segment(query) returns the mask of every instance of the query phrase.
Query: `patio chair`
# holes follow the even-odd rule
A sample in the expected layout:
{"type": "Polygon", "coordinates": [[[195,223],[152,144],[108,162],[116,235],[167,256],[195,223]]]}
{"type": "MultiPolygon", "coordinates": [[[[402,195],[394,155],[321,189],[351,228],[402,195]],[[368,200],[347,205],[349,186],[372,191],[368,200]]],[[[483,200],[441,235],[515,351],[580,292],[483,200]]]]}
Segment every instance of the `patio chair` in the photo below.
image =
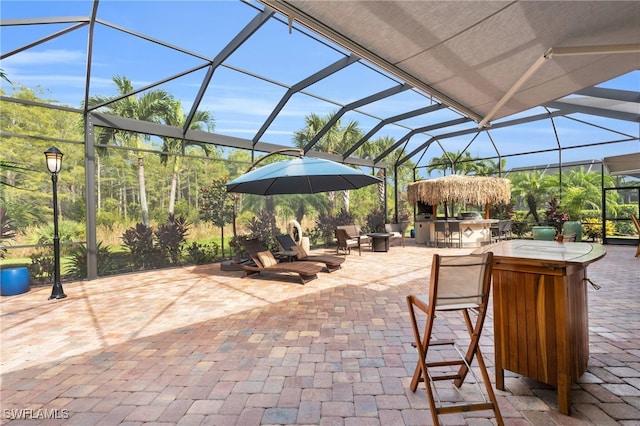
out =
{"type": "MultiPolygon", "coordinates": [[[[640,222],[637,217],[633,214],[631,214],[631,219],[634,225],[639,236],[639,241],[640,239],[640,222]]],[[[639,244],[637,247],[637,248],[635,256],[636,257],[640,256],[640,242],[639,244]]]]}
{"type": "Polygon", "coordinates": [[[433,423],[435,425],[440,424],[438,415],[470,411],[493,410],[498,424],[502,425],[503,421],[480,348],[479,341],[488,307],[493,259],[493,252],[478,255],[452,256],[442,256],[434,254],[431,272],[428,296],[407,295],[407,303],[418,356],[418,360],[410,386],[411,391],[415,392],[420,382],[424,382],[433,423]],[[461,387],[468,373],[472,374],[475,386],[482,401],[469,401],[468,392],[464,392],[459,402],[444,405],[438,394],[435,381],[452,380],[457,389],[461,387]],[[448,315],[442,312],[459,312],[464,320],[469,338],[465,340],[468,344],[465,352],[454,340],[436,340],[434,335],[448,315]],[[479,381],[471,367],[475,355],[487,394],[480,389],[479,381]],[[417,314],[423,312],[424,330],[419,330],[417,314]],[[471,321],[470,311],[475,313],[475,324],[471,321]],[[434,325],[437,319],[440,325],[434,325]],[[428,355],[432,355],[432,359],[428,360],[428,355]]]}
{"type": "Polygon", "coordinates": [[[257,239],[242,240],[242,245],[251,258],[255,265],[243,265],[245,277],[255,273],[265,272],[274,272],[297,273],[300,277],[303,284],[316,278],[318,273],[323,269],[323,265],[319,263],[308,261],[286,262],[279,262],[267,248],[257,239]]]}
{"type": "Polygon", "coordinates": [[[495,235],[493,235],[493,241],[491,242],[496,242],[504,240],[508,240],[512,238],[512,220],[499,220],[498,225],[495,231],[495,235]]]}
{"type": "Polygon", "coordinates": [[[565,234],[560,234],[556,239],[556,241],[561,242],[575,242],[577,237],[576,233],[569,233],[565,234]]]}
{"type": "Polygon", "coordinates": [[[403,224],[397,223],[386,223],[385,226],[385,232],[393,234],[391,238],[390,236],[390,241],[400,239],[403,248],[405,245],[405,233],[403,228],[403,224]]]}
{"type": "Polygon", "coordinates": [[[334,230],[337,242],[337,248],[336,253],[339,254],[341,250],[345,255],[350,253],[351,248],[357,247],[360,255],[361,255],[361,244],[359,238],[349,238],[349,237],[345,229],[338,228],[334,230]]]}
{"type": "Polygon", "coordinates": [[[326,255],[308,255],[302,246],[297,245],[293,239],[289,234],[275,236],[278,242],[284,251],[292,251],[297,253],[297,261],[311,261],[324,263],[328,272],[332,272],[341,268],[341,264],[345,261],[345,258],[340,256],[326,255]]]}
{"type": "Polygon", "coordinates": [[[361,247],[363,246],[367,246],[372,249],[372,243],[371,238],[367,235],[362,233],[360,226],[355,224],[351,224],[349,225],[338,225],[337,228],[340,229],[345,229],[348,239],[357,239],[361,247]]]}

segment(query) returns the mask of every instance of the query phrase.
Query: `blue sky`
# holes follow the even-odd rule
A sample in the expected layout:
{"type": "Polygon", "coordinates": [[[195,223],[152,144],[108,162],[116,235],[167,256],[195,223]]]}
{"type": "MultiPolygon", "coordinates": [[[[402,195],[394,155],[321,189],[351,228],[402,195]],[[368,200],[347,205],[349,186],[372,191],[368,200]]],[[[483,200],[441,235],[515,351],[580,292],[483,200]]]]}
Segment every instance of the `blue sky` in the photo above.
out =
{"type": "MultiPolygon", "coordinates": [[[[343,51],[327,42],[321,43],[295,31],[290,34],[285,24],[271,19],[246,43],[224,62],[225,66],[218,69],[199,109],[211,110],[216,120],[215,133],[244,138],[252,138],[286,91],[286,86],[294,84],[343,57],[343,51]],[[267,77],[269,81],[257,79],[245,73],[267,77]]],[[[255,8],[235,1],[103,1],[99,5],[98,16],[101,20],[212,59],[258,12],[261,6],[252,2],[255,8]]],[[[111,95],[115,93],[112,77],[116,75],[127,76],[137,89],[202,64],[203,59],[167,48],[103,25],[96,25],[90,94],[111,95]]],[[[44,97],[73,106],[80,106],[85,76],[85,55],[88,35],[87,26],[5,59],[0,65],[12,81],[30,87],[38,86],[47,90],[44,97]]],[[[337,110],[342,105],[398,84],[397,80],[365,65],[357,64],[305,89],[306,94],[295,94],[261,139],[266,142],[290,146],[293,132],[304,127],[304,117],[311,113],[325,115],[337,110]]],[[[549,120],[484,133],[472,142],[469,150],[473,156],[496,156],[495,144],[502,155],[557,147],[554,129],[549,120]]],[[[70,16],[88,16],[91,11],[91,1],[3,1],[0,5],[2,19],[36,18],[70,16]]],[[[365,133],[382,119],[408,110],[428,105],[430,100],[418,92],[409,91],[364,107],[343,117],[343,124],[354,119],[365,133]]],[[[623,136],[565,118],[558,118],[554,123],[563,147],[618,140],[623,136]]],[[[69,27],[69,23],[32,26],[2,27],[0,46],[3,54],[69,27]]],[[[181,100],[187,112],[206,73],[203,69],[161,86],[181,100]]],[[[563,162],[601,158],[605,156],[638,151],[638,141],[581,150],[564,150],[562,157],[563,162]]],[[[410,128],[461,117],[450,110],[443,111],[408,120],[401,126],[387,126],[373,137],[389,136],[399,140],[410,128]]],[[[638,124],[577,114],[575,118],[638,137],[638,124]]],[[[557,153],[507,158],[508,167],[558,162],[557,153]]],[[[640,91],[640,70],[601,85],[605,87],[640,91]]],[[[472,136],[442,139],[442,147],[448,151],[463,150],[472,140],[472,136]]],[[[428,134],[411,137],[407,149],[411,151],[429,139],[428,134]]],[[[442,152],[437,144],[430,148],[422,163],[442,152]]],[[[523,116],[544,112],[539,108],[517,115],[523,116]]],[[[451,131],[470,127],[466,125],[446,130],[451,131]]],[[[2,82],[3,89],[8,90],[7,84],[2,82]]]]}

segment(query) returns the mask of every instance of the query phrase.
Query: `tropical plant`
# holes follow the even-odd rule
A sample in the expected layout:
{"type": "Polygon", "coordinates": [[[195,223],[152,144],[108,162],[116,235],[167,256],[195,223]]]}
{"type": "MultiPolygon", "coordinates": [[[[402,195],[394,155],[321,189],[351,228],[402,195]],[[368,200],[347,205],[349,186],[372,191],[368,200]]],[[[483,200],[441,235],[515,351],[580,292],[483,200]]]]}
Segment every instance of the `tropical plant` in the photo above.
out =
{"type": "Polygon", "coordinates": [[[247,226],[249,230],[249,234],[248,238],[255,238],[262,242],[270,251],[278,251],[279,246],[275,236],[280,234],[280,230],[277,228],[275,215],[273,212],[266,209],[262,209],[257,217],[253,217],[247,226]]]}
{"type": "Polygon", "coordinates": [[[556,197],[552,197],[549,201],[546,207],[545,214],[545,219],[547,224],[555,227],[558,234],[562,232],[562,227],[565,221],[570,220],[570,216],[565,212],[561,210],[559,203],[556,197]]]}
{"type": "Polygon", "coordinates": [[[206,244],[201,244],[194,241],[190,245],[186,246],[186,250],[185,259],[188,263],[198,265],[207,264],[212,262],[216,259],[218,252],[218,245],[214,243],[206,244]]]}
{"type": "Polygon", "coordinates": [[[491,204],[489,208],[489,214],[491,218],[498,219],[502,219],[507,220],[512,218],[514,214],[514,207],[512,202],[506,203],[500,202],[496,204],[491,204]]]}
{"type": "Polygon", "coordinates": [[[439,170],[445,175],[448,171],[451,174],[464,174],[462,175],[475,174],[479,170],[484,170],[479,165],[481,162],[471,156],[471,154],[467,151],[463,152],[458,151],[454,152],[445,152],[439,157],[432,157],[427,167],[427,172],[430,176],[433,171],[439,170]]]}
{"type": "MultiPolygon", "coordinates": [[[[579,167],[568,172],[562,175],[562,205],[565,211],[570,215],[573,220],[580,220],[580,214],[582,210],[589,209],[600,209],[602,201],[602,177],[601,173],[595,172],[587,172],[584,167],[579,167]]],[[[617,193],[614,191],[607,191],[607,205],[609,209],[614,210],[618,207],[617,193]]],[[[549,184],[555,187],[560,187],[560,180],[558,175],[551,177],[549,184]]],[[[605,186],[611,187],[614,183],[613,177],[607,175],[604,178],[605,182],[605,186]]]]}
{"type": "MultiPolygon", "coordinates": [[[[413,176],[411,172],[414,166],[414,162],[410,160],[405,163],[405,167],[401,167],[397,169],[398,195],[398,209],[400,213],[407,211],[411,208],[406,200],[406,186],[413,181],[413,176]]],[[[363,158],[375,160],[383,153],[391,148],[395,143],[395,139],[391,137],[382,137],[377,139],[366,141],[356,152],[361,154],[363,158]]],[[[377,176],[384,180],[378,186],[378,202],[381,206],[385,204],[385,199],[391,193],[395,194],[396,191],[384,191],[388,187],[390,181],[396,181],[391,179],[387,179],[385,169],[380,169],[377,176]]],[[[393,168],[405,153],[402,148],[397,148],[387,154],[384,158],[388,165],[388,170],[393,168]]],[[[398,221],[404,221],[399,216],[398,221]]]]}
{"type": "Polygon", "coordinates": [[[337,214],[331,215],[323,212],[319,214],[316,223],[314,234],[322,239],[325,244],[329,244],[333,239],[336,226],[354,224],[355,222],[355,218],[353,214],[345,209],[341,209],[337,214]]]}
{"type": "Polygon", "coordinates": [[[179,265],[180,263],[181,248],[185,241],[191,225],[184,216],[175,217],[171,215],[167,223],[158,227],[154,234],[156,237],[159,251],[164,258],[168,259],[172,265],[179,265]]]}
{"type": "MultiPolygon", "coordinates": [[[[71,259],[67,271],[72,278],[85,279],[87,276],[87,249],[85,245],[81,244],[73,250],[70,255],[71,259]]],[[[114,274],[117,270],[117,264],[113,258],[110,246],[104,245],[99,241],[97,244],[97,272],[98,276],[104,276],[114,274]]]]}
{"type": "Polygon", "coordinates": [[[152,228],[142,223],[137,223],[134,227],[127,229],[122,236],[123,245],[129,250],[131,257],[132,263],[136,269],[142,269],[157,266],[160,254],[154,244],[154,233],[152,228]]]}
{"type": "MultiPolygon", "coordinates": [[[[175,214],[175,205],[178,181],[178,177],[182,167],[183,155],[188,146],[196,146],[204,152],[206,156],[209,156],[211,149],[211,145],[204,143],[192,141],[185,139],[167,138],[163,138],[163,145],[161,157],[161,163],[166,165],[170,156],[166,153],[173,153],[172,158],[172,175],[170,191],[168,213],[170,217],[175,214]]],[[[213,117],[210,112],[197,110],[195,113],[188,126],[188,130],[205,130],[209,132],[213,131],[215,126],[213,117]]],[[[179,101],[175,101],[172,115],[166,118],[166,124],[179,127],[185,127],[187,118],[183,112],[182,106],[179,101]]]]}
{"type": "MultiPolygon", "coordinates": [[[[300,148],[304,148],[331,122],[335,121],[331,126],[318,140],[315,144],[314,148],[324,152],[341,154],[355,143],[362,138],[362,133],[358,126],[358,121],[351,121],[343,126],[340,119],[334,120],[335,112],[333,112],[324,117],[319,116],[315,114],[311,114],[305,117],[305,127],[301,130],[294,132],[293,140],[296,146],[300,148]]],[[[329,209],[330,214],[335,208],[336,204],[335,192],[328,192],[327,197],[329,201],[329,209]]],[[[350,205],[350,191],[346,189],[343,193],[343,207],[348,210],[350,205]]]]}
{"type": "Polygon", "coordinates": [[[386,215],[382,207],[377,207],[367,215],[366,222],[366,231],[371,232],[385,232],[386,215]]]}
{"type": "MultiPolygon", "coordinates": [[[[134,90],[132,82],[126,77],[115,76],[113,80],[118,91],[118,96],[113,97],[93,96],[89,98],[89,106],[105,108],[108,113],[119,116],[143,121],[158,122],[166,122],[175,117],[176,103],[172,95],[163,90],[156,89],[139,96],[132,94],[134,90]]],[[[133,148],[137,159],[139,193],[142,224],[149,225],[149,212],[146,189],[144,156],[143,152],[144,144],[150,140],[149,135],[143,135],[112,128],[102,128],[98,133],[97,143],[105,145],[114,144],[133,148]]]]}
{"type": "Polygon", "coordinates": [[[49,250],[41,249],[30,255],[31,264],[27,266],[30,276],[38,281],[45,282],[53,282],[55,265],[53,253],[49,250]]]}
{"type": "Polygon", "coordinates": [[[549,176],[542,171],[532,171],[524,173],[514,173],[509,176],[511,183],[512,197],[528,207],[528,210],[524,220],[531,216],[536,224],[540,224],[538,209],[541,204],[548,198],[552,189],[549,176]]]}
{"type": "MultiPolygon", "coordinates": [[[[602,220],[597,218],[586,218],[583,222],[582,230],[584,238],[588,238],[592,241],[600,240],[603,238],[602,225],[602,220]]],[[[615,231],[615,225],[610,221],[606,221],[606,227],[607,235],[614,235],[615,231]]]]}
{"type": "Polygon", "coordinates": [[[0,78],[5,80],[6,81],[11,84],[11,82],[6,75],[7,74],[3,71],[5,70],[0,69],[0,78]]]}
{"type": "MultiPolygon", "coordinates": [[[[4,207],[0,207],[0,231],[1,229],[0,238],[2,244],[6,244],[6,240],[13,240],[15,237],[15,232],[12,228],[11,220],[7,214],[4,207]]],[[[0,259],[4,257],[7,250],[5,248],[0,251],[0,259]]]]}

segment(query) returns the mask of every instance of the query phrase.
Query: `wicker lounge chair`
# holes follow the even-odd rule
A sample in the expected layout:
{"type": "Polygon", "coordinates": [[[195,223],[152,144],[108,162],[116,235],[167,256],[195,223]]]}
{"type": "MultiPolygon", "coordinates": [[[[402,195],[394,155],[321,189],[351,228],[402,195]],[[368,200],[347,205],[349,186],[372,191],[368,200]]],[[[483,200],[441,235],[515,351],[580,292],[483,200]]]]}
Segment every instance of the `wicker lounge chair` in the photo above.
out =
{"type": "Polygon", "coordinates": [[[341,268],[341,264],[345,261],[345,258],[340,256],[326,255],[308,255],[304,249],[296,244],[292,237],[288,234],[275,236],[278,242],[284,251],[293,251],[297,253],[297,261],[310,261],[324,263],[328,272],[332,272],[341,268]]]}
{"type": "Polygon", "coordinates": [[[298,273],[303,284],[316,278],[318,273],[323,269],[323,264],[309,261],[285,262],[279,263],[268,249],[257,239],[243,240],[242,245],[249,255],[255,265],[243,265],[244,272],[245,276],[261,272],[292,273],[298,273]]]}

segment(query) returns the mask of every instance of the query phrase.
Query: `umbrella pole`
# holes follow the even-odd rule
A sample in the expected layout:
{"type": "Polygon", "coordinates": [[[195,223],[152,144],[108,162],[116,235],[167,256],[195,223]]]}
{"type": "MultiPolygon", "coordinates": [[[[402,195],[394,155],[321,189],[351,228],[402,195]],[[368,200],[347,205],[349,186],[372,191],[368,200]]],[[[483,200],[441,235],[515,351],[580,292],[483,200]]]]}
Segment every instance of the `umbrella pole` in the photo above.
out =
{"type": "Polygon", "coordinates": [[[485,205],[485,219],[490,219],[489,210],[489,205],[487,202],[485,205]]]}

